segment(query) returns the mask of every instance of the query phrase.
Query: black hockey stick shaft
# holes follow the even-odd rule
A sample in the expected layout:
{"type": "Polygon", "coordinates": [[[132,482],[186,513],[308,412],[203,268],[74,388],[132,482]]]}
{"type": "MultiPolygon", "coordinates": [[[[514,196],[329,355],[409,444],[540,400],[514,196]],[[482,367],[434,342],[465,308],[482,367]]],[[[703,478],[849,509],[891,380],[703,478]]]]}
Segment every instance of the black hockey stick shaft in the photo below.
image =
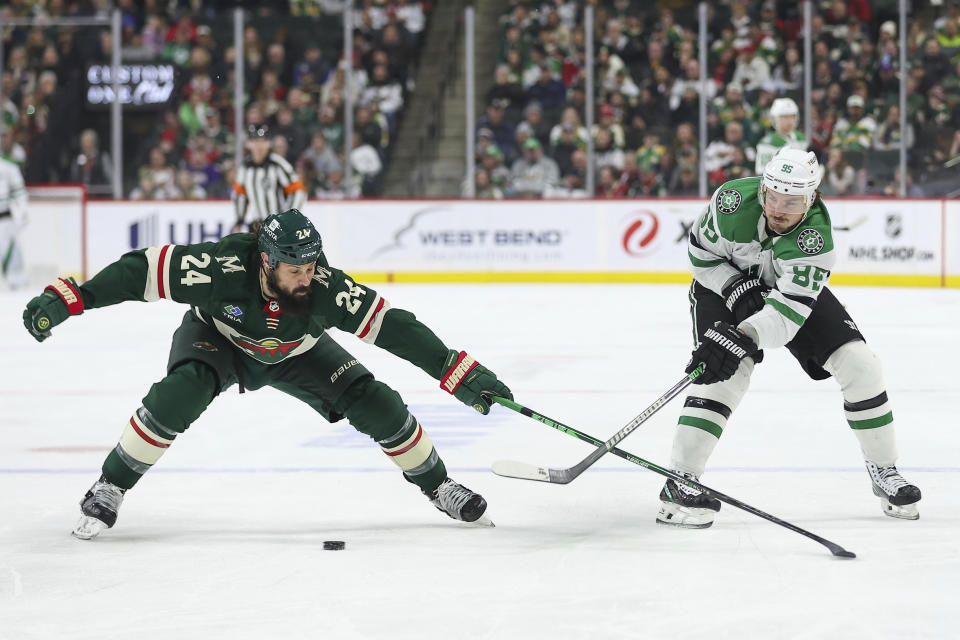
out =
{"type": "MultiPolygon", "coordinates": [[[[839,557],[852,558],[856,557],[854,553],[846,550],[837,544],[723,493],[682,476],[670,470],[614,446],[610,451],[617,456],[663,476],[708,494],[723,502],[793,531],[813,540],[828,548],[833,555],[839,557]]],[[[511,400],[496,396],[491,397],[494,402],[560,431],[593,445],[605,445],[600,440],[584,432],[547,417],[511,400]]]]}

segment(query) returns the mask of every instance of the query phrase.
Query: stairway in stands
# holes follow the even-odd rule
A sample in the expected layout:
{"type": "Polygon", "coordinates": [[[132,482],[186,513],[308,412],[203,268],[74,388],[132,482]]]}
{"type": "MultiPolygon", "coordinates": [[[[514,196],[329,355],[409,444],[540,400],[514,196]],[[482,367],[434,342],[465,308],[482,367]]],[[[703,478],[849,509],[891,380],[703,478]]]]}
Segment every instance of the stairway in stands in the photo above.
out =
{"type": "MultiPolygon", "coordinates": [[[[466,126],[464,55],[465,39],[462,10],[471,3],[466,0],[446,0],[436,5],[425,33],[425,40],[415,78],[416,87],[405,110],[403,121],[398,132],[383,191],[383,197],[459,197],[465,172],[466,126]]],[[[492,82],[501,31],[497,21],[507,6],[507,0],[485,0],[475,3],[475,36],[476,118],[484,113],[483,97],[492,82]]]]}

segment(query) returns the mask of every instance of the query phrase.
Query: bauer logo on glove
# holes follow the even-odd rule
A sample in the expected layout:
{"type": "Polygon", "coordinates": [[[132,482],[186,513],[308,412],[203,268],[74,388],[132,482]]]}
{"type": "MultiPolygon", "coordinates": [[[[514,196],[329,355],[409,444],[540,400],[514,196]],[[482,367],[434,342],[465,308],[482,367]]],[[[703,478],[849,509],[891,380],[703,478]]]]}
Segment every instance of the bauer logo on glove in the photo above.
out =
{"type": "Polygon", "coordinates": [[[35,297],[28,302],[22,315],[25,327],[37,341],[42,341],[51,336],[50,329],[59,324],[72,315],[78,315],[84,312],[84,303],[77,284],[73,278],[58,278],[55,282],[48,286],[41,295],[35,297]]]}

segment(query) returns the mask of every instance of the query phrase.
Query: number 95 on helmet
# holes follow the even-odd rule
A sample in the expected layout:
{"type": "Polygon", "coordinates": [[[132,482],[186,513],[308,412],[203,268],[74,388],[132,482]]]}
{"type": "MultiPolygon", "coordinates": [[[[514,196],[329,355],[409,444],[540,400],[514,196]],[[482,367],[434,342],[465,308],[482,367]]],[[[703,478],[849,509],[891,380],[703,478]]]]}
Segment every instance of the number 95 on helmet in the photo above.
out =
{"type": "Polygon", "coordinates": [[[814,152],[784,147],[767,163],[758,190],[758,198],[762,207],[766,210],[768,192],[772,191],[783,196],[777,199],[779,204],[790,203],[789,210],[785,213],[800,213],[807,214],[815,202],[817,190],[821,180],[821,170],[814,152]]]}
{"type": "Polygon", "coordinates": [[[280,262],[295,265],[309,264],[319,259],[322,252],[322,242],[319,234],[309,219],[297,209],[290,209],[281,213],[269,215],[263,222],[258,243],[259,250],[267,254],[270,269],[275,269],[280,262]]]}

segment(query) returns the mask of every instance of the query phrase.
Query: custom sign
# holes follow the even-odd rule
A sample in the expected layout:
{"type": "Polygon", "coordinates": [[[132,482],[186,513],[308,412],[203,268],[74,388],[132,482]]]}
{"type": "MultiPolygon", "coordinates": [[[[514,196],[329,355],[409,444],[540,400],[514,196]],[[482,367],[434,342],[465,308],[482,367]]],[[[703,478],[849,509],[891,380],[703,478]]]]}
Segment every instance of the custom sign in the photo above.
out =
{"type": "MultiPolygon", "coordinates": [[[[175,67],[171,64],[134,64],[119,66],[118,71],[119,86],[118,88],[120,103],[126,107],[145,109],[156,109],[168,104],[175,88],[175,67]]],[[[91,64],[86,71],[86,105],[94,109],[107,109],[114,101],[112,66],[103,64],[91,64]]]]}

